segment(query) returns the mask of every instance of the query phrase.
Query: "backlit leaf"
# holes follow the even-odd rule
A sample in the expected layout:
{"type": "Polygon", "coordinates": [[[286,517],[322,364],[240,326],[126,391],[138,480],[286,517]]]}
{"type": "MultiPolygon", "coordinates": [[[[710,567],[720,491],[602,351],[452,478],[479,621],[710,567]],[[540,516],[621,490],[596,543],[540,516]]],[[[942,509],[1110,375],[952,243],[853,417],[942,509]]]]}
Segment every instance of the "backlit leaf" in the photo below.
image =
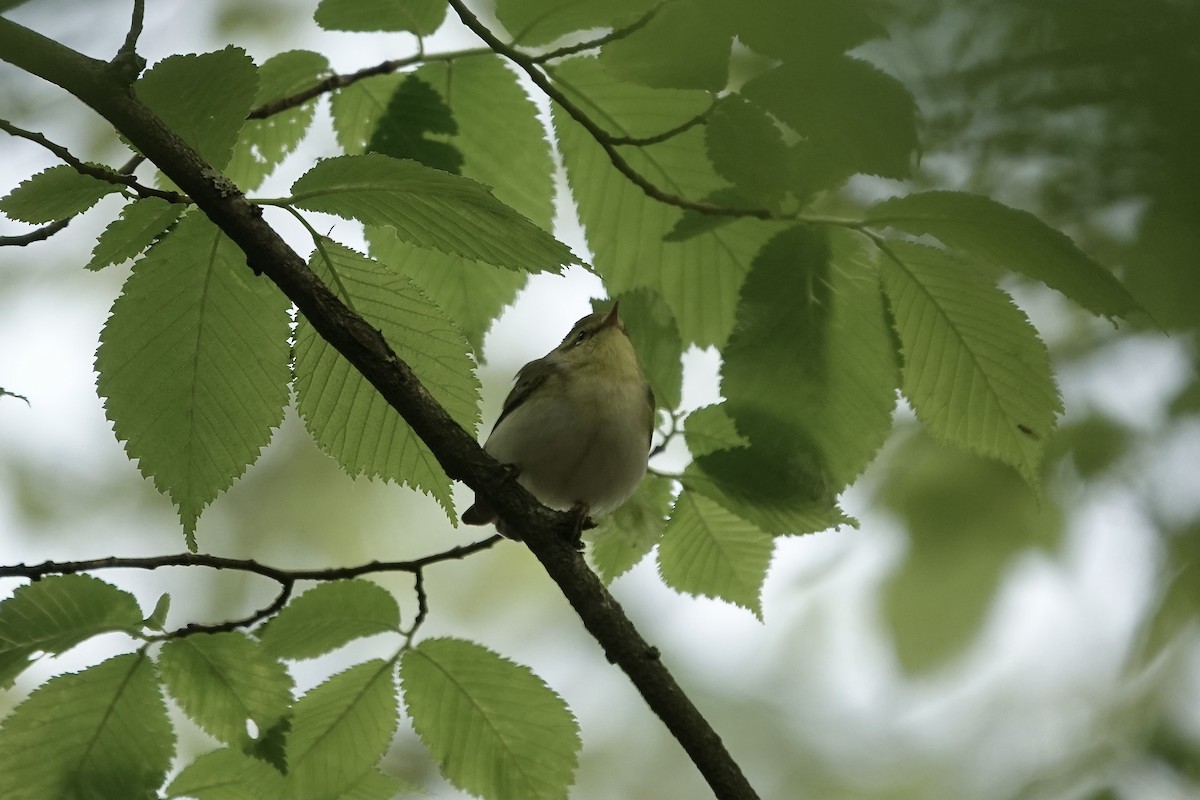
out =
{"type": "Polygon", "coordinates": [[[610,515],[601,519],[597,528],[591,535],[592,545],[590,551],[591,561],[604,583],[609,583],[636,565],[658,542],[662,535],[672,498],[672,481],[651,474],[644,479],[633,496],[623,505],[610,515]]]}
{"type": "Polygon", "coordinates": [[[259,632],[265,651],[275,657],[290,659],[313,658],[332,651],[354,639],[397,630],[400,623],[400,613],[394,597],[383,587],[366,580],[343,580],[322,583],[293,599],[259,632]]]}
{"type": "Polygon", "coordinates": [[[88,210],[104,196],[119,191],[121,187],[95,177],[77,172],[72,166],[58,165],[47,169],[27,179],[0,200],[0,211],[13,220],[37,224],[46,223],[70,217],[88,210]]]}
{"type": "Polygon", "coordinates": [[[313,17],[320,27],[329,30],[356,31],[406,31],[421,35],[433,34],[440,26],[447,10],[447,0],[321,0],[313,17]]]}
{"type": "Polygon", "coordinates": [[[94,270],[113,264],[118,264],[138,256],[176,222],[186,208],[181,204],[172,204],[160,198],[151,197],[133,201],[127,204],[117,219],[108,225],[104,232],[100,234],[87,267],[94,270]]]}

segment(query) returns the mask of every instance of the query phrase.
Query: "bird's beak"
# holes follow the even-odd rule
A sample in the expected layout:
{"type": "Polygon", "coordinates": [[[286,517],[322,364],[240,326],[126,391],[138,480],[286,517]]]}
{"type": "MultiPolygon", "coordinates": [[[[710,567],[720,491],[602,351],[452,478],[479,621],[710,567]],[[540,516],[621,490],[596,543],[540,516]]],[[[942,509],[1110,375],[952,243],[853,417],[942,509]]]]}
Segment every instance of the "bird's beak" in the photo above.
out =
{"type": "Polygon", "coordinates": [[[614,302],[613,307],[603,321],[603,327],[622,327],[621,321],[619,317],[619,302],[614,302]]]}

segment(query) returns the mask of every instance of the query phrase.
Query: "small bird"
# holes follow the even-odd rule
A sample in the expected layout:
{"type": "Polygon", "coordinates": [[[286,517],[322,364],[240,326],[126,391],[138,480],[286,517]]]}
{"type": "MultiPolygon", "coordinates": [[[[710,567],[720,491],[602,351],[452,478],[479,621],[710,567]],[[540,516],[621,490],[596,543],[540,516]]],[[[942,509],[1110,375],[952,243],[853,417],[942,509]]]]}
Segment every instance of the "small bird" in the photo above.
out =
{"type": "MultiPolygon", "coordinates": [[[[580,530],[589,515],[603,515],[616,509],[632,495],[646,471],[655,414],[655,401],[614,303],[610,312],[591,314],[579,320],[556,349],[522,367],[483,448],[497,460],[514,468],[518,482],[550,509],[577,511],[580,530]]],[[[473,525],[496,523],[498,531],[510,538],[521,538],[479,497],[462,515],[463,523],[473,525]]]]}

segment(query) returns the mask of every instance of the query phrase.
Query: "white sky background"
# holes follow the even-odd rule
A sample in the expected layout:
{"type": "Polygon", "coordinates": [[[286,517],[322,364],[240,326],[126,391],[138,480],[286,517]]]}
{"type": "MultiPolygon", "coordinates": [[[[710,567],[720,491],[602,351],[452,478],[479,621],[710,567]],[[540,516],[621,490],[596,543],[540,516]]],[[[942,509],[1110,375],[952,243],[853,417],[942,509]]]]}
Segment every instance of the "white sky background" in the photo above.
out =
{"type": "MultiPolygon", "coordinates": [[[[1012,568],[978,641],[955,663],[931,678],[909,682],[895,664],[877,606],[879,584],[904,554],[904,534],[869,505],[872,472],[844,500],[863,526],[781,541],[764,591],[765,626],[744,611],[715,601],[683,597],[664,587],[649,560],[613,585],[615,593],[703,710],[713,707],[718,730],[765,797],[786,797],[787,782],[812,764],[790,763],[774,732],[795,737],[865,796],[888,796],[889,782],[917,771],[943,796],[1006,797],[1051,760],[1086,746],[1101,725],[1155,583],[1159,557],[1149,512],[1129,487],[1153,482],[1163,507],[1183,516],[1200,502],[1200,426],[1191,426],[1159,436],[1141,474],[1086,489],[1060,556],[1026,554],[1012,568]]],[[[0,250],[0,387],[28,396],[31,405],[0,398],[0,471],[10,462],[35,463],[61,487],[79,486],[80,495],[47,497],[47,504],[91,504],[90,514],[72,514],[69,530],[27,518],[0,472],[0,563],[181,551],[178,522],[168,501],[145,490],[145,503],[133,509],[88,495],[89,475],[115,473],[132,483],[143,482],[116,442],[95,391],[92,361],[100,329],[128,267],[83,272],[92,241],[119,204],[112,198],[47,243],[0,250]]],[[[430,575],[432,615],[425,634],[469,636],[532,668],[565,697],[580,718],[586,748],[576,798],[602,797],[614,779],[610,764],[586,761],[590,748],[619,747],[629,774],[666,758],[679,772],[678,795],[656,786],[653,798],[694,796],[698,778],[636,698],[623,675],[605,662],[550,587],[530,590],[543,576],[513,545],[487,563],[448,564],[430,575]],[[484,608],[465,608],[452,596],[472,580],[489,580],[484,608]],[[514,595],[493,577],[497,569],[513,570],[514,595]]],[[[1147,431],[1161,430],[1164,407],[1190,367],[1184,344],[1146,335],[1102,352],[1090,363],[1061,376],[1069,416],[1094,406],[1147,431]]],[[[517,366],[551,349],[601,290],[600,282],[580,269],[563,277],[537,276],[488,337],[484,426],[489,425],[517,366]]],[[[11,16],[94,57],[109,58],[123,39],[129,2],[34,1],[11,16]]],[[[279,49],[310,48],[328,55],[337,71],[349,71],[414,52],[411,36],[326,33],[286,2],[279,7],[304,20],[284,41],[245,34],[238,42],[260,63],[279,49]]],[[[88,158],[93,116],[53,87],[30,95],[39,112],[9,110],[39,82],[0,64],[0,106],[15,124],[39,130],[88,158]]],[[[151,0],[140,50],[151,63],[169,54],[212,50],[225,44],[212,29],[210,3],[151,0]]],[[[453,531],[430,500],[417,512],[405,489],[368,486],[362,496],[418,516],[425,531],[414,554],[477,538],[478,529],[453,531]]],[[[6,140],[0,165],[0,194],[55,161],[33,143],[6,140]]],[[[306,162],[334,149],[323,109],[306,144],[258,194],[281,196],[306,162]]],[[[699,405],[716,398],[715,358],[697,353],[689,363],[684,404],[699,405]]],[[[111,572],[100,576],[136,592],[147,609],[165,585],[161,577],[111,572]]],[[[219,529],[222,496],[200,525],[200,548],[220,552],[230,544],[219,529]]],[[[46,665],[33,676],[83,667],[101,651],[91,645],[46,665]]],[[[1055,304],[1031,300],[1027,307],[1039,328],[1053,336],[1055,304]]],[[[303,255],[312,245],[283,214],[272,216],[303,255]]],[[[579,254],[587,249],[573,220],[564,220],[557,233],[579,254]]],[[[440,36],[425,41],[428,52],[460,48],[465,42],[440,36]]],[[[351,224],[328,217],[337,238],[357,244],[351,224]]],[[[1200,655],[1193,643],[1189,654],[1191,686],[1199,689],[1200,655]]],[[[211,577],[174,575],[171,584],[201,586],[211,577]]],[[[269,562],[278,555],[240,542],[250,555],[269,562]]],[[[0,219],[0,234],[24,233],[29,228],[0,219]]],[[[402,607],[412,603],[403,582],[395,583],[402,607]]],[[[20,583],[0,580],[0,597],[20,583]]],[[[298,675],[301,684],[320,678],[315,671],[298,675]]],[[[443,786],[435,797],[459,796],[443,786]]],[[[365,558],[403,555],[366,552],[365,558]]],[[[189,611],[178,597],[175,612],[189,611]]]]}

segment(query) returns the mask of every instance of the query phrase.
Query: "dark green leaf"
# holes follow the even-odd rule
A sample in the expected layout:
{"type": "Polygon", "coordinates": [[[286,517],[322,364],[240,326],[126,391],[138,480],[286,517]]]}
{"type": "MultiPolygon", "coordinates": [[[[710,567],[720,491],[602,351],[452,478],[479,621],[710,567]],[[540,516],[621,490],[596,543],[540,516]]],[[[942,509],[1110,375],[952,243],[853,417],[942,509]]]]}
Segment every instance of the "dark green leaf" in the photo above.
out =
{"type": "Polygon", "coordinates": [[[717,91],[726,86],[733,33],[718,11],[724,0],[678,0],[660,6],[648,23],[630,35],[610,42],[603,47],[600,60],[619,79],[658,88],[702,89],[717,91]]]}
{"type": "Polygon", "coordinates": [[[300,208],[330,213],[367,224],[391,227],[405,242],[518,270],[537,272],[545,270],[555,271],[576,260],[568,248],[497,199],[481,184],[409,161],[393,159],[377,154],[343,156],[319,162],[294,183],[292,202],[300,208]]]}
{"type": "Polygon", "coordinates": [[[612,27],[621,28],[634,22],[656,4],[656,0],[605,0],[601,2],[562,2],[558,0],[497,0],[495,14],[511,35],[515,44],[530,46],[546,44],[574,31],[612,27]]]}
{"type": "Polygon", "coordinates": [[[960,192],[932,191],[887,200],[869,209],[866,219],[873,224],[890,226],[914,235],[933,235],[967,262],[1019,273],[1044,283],[1096,314],[1112,317],[1123,317],[1138,309],[1137,304],[1113,274],[1081,251],[1068,237],[1026,212],[1010,208],[985,197],[960,192]]]}
{"type": "Polygon", "coordinates": [[[657,544],[662,534],[671,503],[673,489],[671,480],[651,475],[646,477],[639,486],[633,497],[609,516],[602,519],[592,537],[591,562],[606,585],[633,567],[657,544]]]}
{"type": "Polygon", "coordinates": [[[18,588],[0,604],[0,687],[7,687],[31,662],[32,658],[41,653],[57,655],[93,636],[110,631],[137,632],[142,626],[142,614],[134,596],[94,577],[81,575],[50,576],[18,588]]]}
{"type": "Polygon", "coordinates": [[[430,167],[461,175],[463,156],[452,143],[427,138],[427,134],[453,134],[457,132],[455,120],[441,95],[426,82],[410,74],[395,90],[366,147],[366,151],[378,153],[397,159],[410,159],[430,167]]]}
{"type": "Polygon", "coordinates": [[[87,266],[90,270],[97,270],[111,264],[118,264],[138,256],[176,222],[185,209],[185,205],[169,203],[163,199],[151,197],[129,202],[122,211],[118,219],[111,223],[99,237],[92,253],[92,257],[87,266]]]}
{"type": "Polygon", "coordinates": [[[752,200],[742,200],[736,205],[777,207],[790,187],[789,152],[783,141],[780,128],[762,109],[739,95],[727,95],[719,100],[705,125],[707,153],[718,173],[735,185],[739,196],[752,200]]]}
{"type": "Polygon", "coordinates": [[[344,580],[319,584],[293,600],[259,632],[265,651],[276,658],[297,659],[313,658],[332,651],[357,638],[398,630],[401,614],[394,598],[384,587],[366,580],[344,580]]]}
{"type": "Polygon", "coordinates": [[[421,36],[433,34],[440,26],[445,16],[447,5],[446,0],[321,0],[314,15],[315,20],[319,26],[327,30],[362,31],[407,31],[421,36]]]}
{"type": "Polygon", "coordinates": [[[742,42],[759,53],[779,59],[795,58],[799,54],[823,53],[840,54],[874,38],[885,36],[888,31],[867,13],[863,0],[806,0],[802,2],[780,2],[776,0],[743,0],[736,4],[726,4],[725,9],[735,27],[742,42]]]}
{"type": "Polygon", "coordinates": [[[68,218],[89,209],[105,196],[121,190],[120,186],[76,171],[72,166],[58,165],[47,169],[25,180],[11,192],[0,200],[0,211],[13,220],[37,224],[46,223],[68,218]]]}
{"type": "Polygon", "coordinates": [[[157,63],[140,77],[133,87],[138,98],[159,116],[174,133],[186,141],[213,167],[221,170],[229,163],[234,144],[256,97],[258,86],[257,68],[243,49],[231,46],[222,50],[206,54],[172,55],[157,63]]]}
{"type": "Polygon", "coordinates": [[[56,676],[38,688],[7,717],[0,732],[0,798],[151,798],[164,780],[174,752],[175,739],[150,661],[142,653],[117,656],[79,673],[56,676]]]}
{"type": "Polygon", "coordinates": [[[735,449],[747,446],[750,441],[739,433],[724,404],[718,404],[701,407],[691,412],[686,418],[684,424],[684,432],[689,451],[695,459],[718,450],[735,449]]]}
{"type": "Polygon", "coordinates": [[[184,530],[191,537],[200,511],[252,464],[282,418],[288,398],[288,301],[273,285],[252,276],[241,250],[200,213],[191,213],[135,266],[104,328],[96,360],[99,391],[116,434],[144,473],[177,505],[184,530]]]}
{"type": "Polygon", "coordinates": [[[565,798],[576,767],[579,744],[578,725],[562,699],[529,670],[471,642],[446,638],[427,640],[403,654],[400,671],[406,707],[418,734],[439,763],[444,777],[467,792],[498,800],[548,800],[565,798]]]}
{"type": "Polygon", "coordinates": [[[367,144],[387,109],[390,99],[407,75],[394,73],[360,80],[334,93],[331,100],[331,110],[335,135],[339,144],[346,153],[355,155],[363,153],[367,144]]]}

